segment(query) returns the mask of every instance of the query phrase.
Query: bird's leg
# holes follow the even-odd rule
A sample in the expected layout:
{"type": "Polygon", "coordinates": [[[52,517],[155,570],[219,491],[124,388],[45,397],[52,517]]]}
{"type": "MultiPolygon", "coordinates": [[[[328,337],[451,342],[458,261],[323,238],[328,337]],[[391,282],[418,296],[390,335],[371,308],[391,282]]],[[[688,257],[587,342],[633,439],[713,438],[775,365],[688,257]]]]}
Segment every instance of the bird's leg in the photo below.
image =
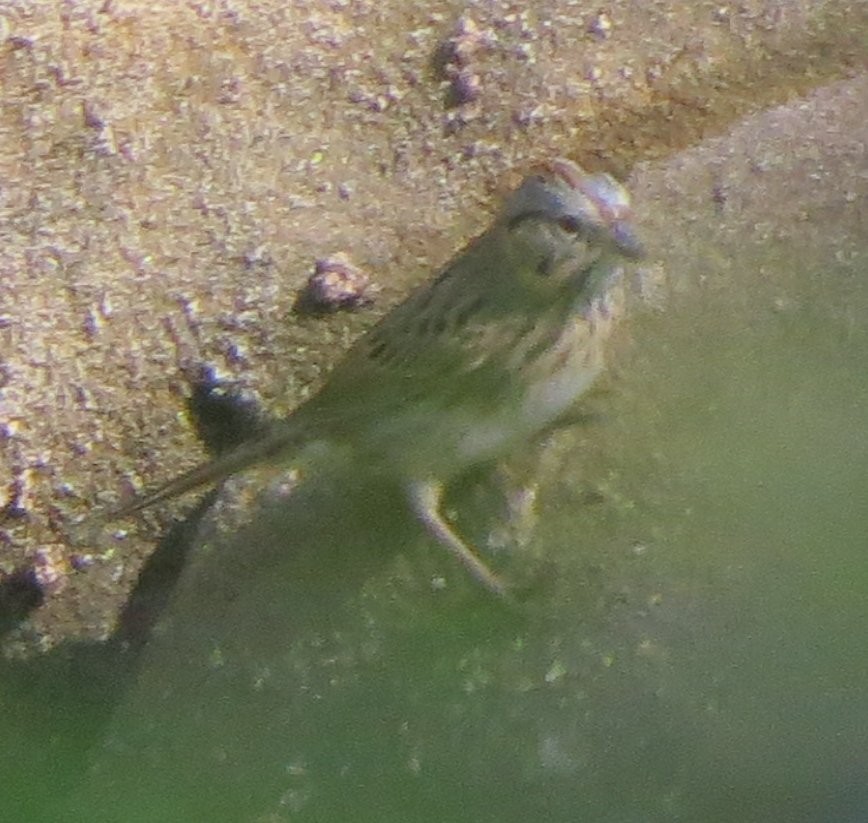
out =
{"type": "Polygon", "coordinates": [[[457,534],[443,517],[440,511],[443,492],[443,485],[433,479],[410,482],[407,488],[410,505],[431,536],[449,550],[465,567],[476,580],[495,594],[502,596],[506,594],[505,586],[500,580],[457,534]]]}

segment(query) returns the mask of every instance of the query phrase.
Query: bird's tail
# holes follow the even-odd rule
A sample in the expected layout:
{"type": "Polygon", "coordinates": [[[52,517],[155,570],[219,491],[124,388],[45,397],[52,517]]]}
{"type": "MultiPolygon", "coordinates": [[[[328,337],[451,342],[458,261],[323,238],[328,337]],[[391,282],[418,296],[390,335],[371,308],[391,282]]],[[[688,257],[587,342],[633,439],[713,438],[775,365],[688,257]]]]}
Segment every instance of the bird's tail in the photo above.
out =
{"type": "Polygon", "coordinates": [[[295,427],[279,427],[271,430],[209,461],[204,463],[152,490],[144,493],[108,512],[102,519],[112,521],[142,510],[156,504],[179,496],[200,487],[217,483],[242,470],[286,452],[300,442],[300,431],[295,427]]]}

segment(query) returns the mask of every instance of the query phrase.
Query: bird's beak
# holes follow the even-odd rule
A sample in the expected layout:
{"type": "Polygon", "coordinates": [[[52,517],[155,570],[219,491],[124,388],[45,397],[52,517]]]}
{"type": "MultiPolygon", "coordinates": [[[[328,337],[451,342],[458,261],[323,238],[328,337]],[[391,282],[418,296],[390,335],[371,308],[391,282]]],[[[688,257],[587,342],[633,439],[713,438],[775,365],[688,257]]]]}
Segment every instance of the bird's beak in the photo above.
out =
{"type": "Polygon", "coordinates": [[[636,235],[631,225],[623,220],[619,220],[612,223],[610,227],[611,235],[613,239],[615,248],[623,255],[630,259],[642,259],[645,255],[645,250],[643,245],[636,235]]]}

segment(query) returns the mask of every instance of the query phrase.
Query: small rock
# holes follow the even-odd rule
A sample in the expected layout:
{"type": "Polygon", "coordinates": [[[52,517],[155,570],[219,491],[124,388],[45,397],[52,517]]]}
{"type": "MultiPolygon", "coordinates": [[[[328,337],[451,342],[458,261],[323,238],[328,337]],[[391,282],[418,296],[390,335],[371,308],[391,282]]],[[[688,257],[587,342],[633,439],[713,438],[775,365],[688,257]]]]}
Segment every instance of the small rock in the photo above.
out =
{"type": "Polygon", "coordinates": [[[611,36],[613,28],[613,23],[607,12],[601,11],[592,19],[588,25],[588,32],[598,39],[603,40],[607,39],[611,36]]]}
{"type": "Polygon", "coordinates": [[[328,313],[340,310],[354,310],[371,304],[377,289],[371,282],[367,274],[351,263],[346,254],[339,253],[330,257],[318,259],[315,264],[315,270],[299,295],[295,308],[297,312],[305,314],[317,314],[328,313]]]}
{"type": "Polygon", "coordinates": [[[479,75],[464,67],[454,75],[451,82],[451,87],[455,105],[463,105],[478,99],[481,93],[482,85],[479,75]]]}
{"type": "Polygon", "coordinates": [[[481,50],[490,48],[496,40],[491,32],[481,30],[474,20],[466,15],[462,15],[458,20],[454,32],[441,47],[439,59],[443,76],[448,82],[447,99],[446,103],[449,108],[466,105],[478,99],[482,90],[482,80],[473,64],[477,55],[481,50]]]}
{"type": "Polygon", "coordinates": [[[37,588],[45,595],[55,594],[63,589],[67,582],[67,571],[60,544],[42,546],[34,552],[30,573],[33,581],[37,588]]]}
{"type": "Polygon", "coordinates": [[[89,553],[84,553],[74,552],[69,555],[69,564],[74,571],[84,571],[94,565],[95,559],[93,555],[89,553]]]}
{"type": "Polygon", "coordinates": [[[494,40],[493,35],[489,32],[481,30],[474,20],[466,15],[462,15],[457,21],[454,33],[446,42],[444,49],[445,63],[458,67],[464,67],[468,66],[477,52],[481,49],[490,47],[494,40]]]}

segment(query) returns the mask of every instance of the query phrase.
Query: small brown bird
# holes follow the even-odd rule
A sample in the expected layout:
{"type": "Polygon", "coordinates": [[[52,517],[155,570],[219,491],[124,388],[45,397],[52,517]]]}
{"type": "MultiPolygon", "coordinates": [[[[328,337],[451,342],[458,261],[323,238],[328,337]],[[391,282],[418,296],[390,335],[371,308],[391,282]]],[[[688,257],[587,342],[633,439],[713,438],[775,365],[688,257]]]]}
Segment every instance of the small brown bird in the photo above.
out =
{"type": "Polygon", "coordinates": [[[348,451],[363,469],[397,481],[405,491],[410,506],[431,535],[457,558],[478,581],[497,594],[505,593],[504,584],[453,529],[439,510],[445,485],[477,464],[501,457],[563,418],[601,372],[612,318],[605,305],[607,290],[620,271],[621,258],[638,258],[642,251],[630,224],[630,197],[624,188],[607,174],[588,174],[570,161],[558,159],[532,172],[507,200],[491,227],[357,341],[317,394],[256,438],[132,501],[106,516],[116,519],[266,461],[288,466],[329,449],[348,451]]]}

